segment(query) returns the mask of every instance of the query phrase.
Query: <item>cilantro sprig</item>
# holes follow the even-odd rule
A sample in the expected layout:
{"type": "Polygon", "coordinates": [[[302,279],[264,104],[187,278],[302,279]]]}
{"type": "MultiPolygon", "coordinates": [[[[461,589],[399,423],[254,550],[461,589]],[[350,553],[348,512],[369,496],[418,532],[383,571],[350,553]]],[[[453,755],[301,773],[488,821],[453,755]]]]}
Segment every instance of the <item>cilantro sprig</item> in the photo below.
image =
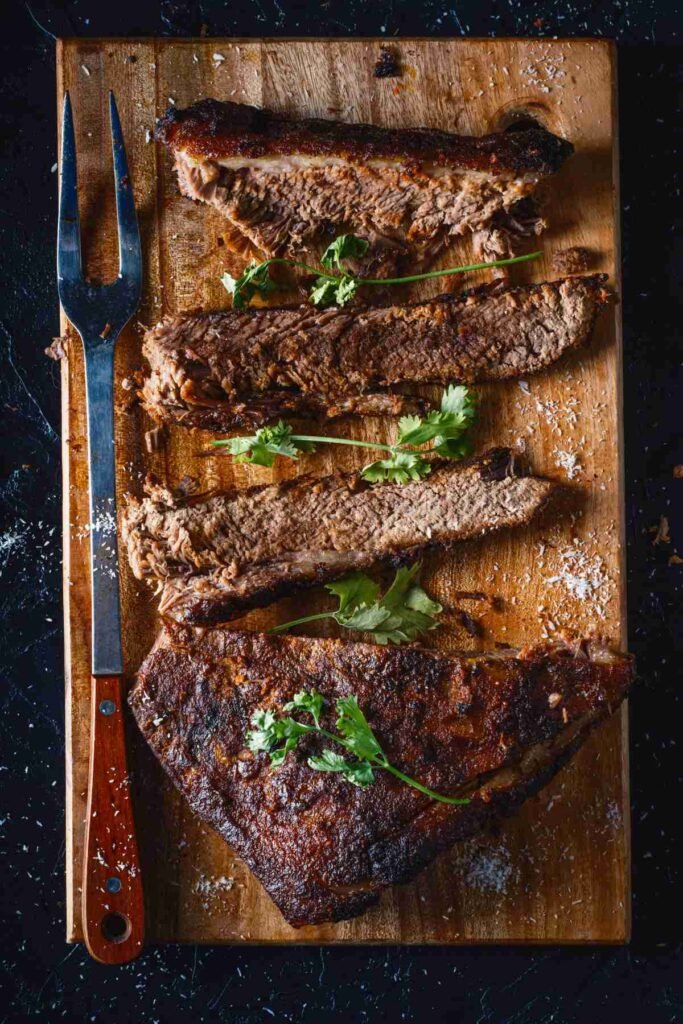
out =
{"type": "Polygon", "coordinates": [[[221,279],[223,285],[232,296],[233,308],[246,309],[256,294],[265,298],[279,287],[270,275],[270,267],[279,264],[301,269],[316,276],[309,293],[309,299],[312,304],[321,308],[332,306],[343,306],[353,299],[361,286],[380,286],[402,284],[457,274],[500,267],[532,260],[543,254],[539,251],[515,257],[404,276],[396,278],[370,279],[356,276],[347,265],[347,261],[361,258],[369,248],[368,241],[352,234],[344,234],[336,238],[324,252],[321,259],[322,270],[304,262],[282,257],[270,258],[260,263],[253,260],[238,279],[226,272],[221,279]]]}
{"type": "Polygon", "coordinates": [[[309,715],[313,723],[304,722],[291,716],[279,716],[273,710],[258,709],[254,712],[251,721],[252,728],[246,733],[247,748],[254,754],[268,753],[272,770],[279,768],[305,735],[315,735],[329,740],[345,751],[345,755],[329,747],[323,749],[321,754],[307,757],[307,764],[313,770],[340,774],[343,779],[360,788],[366,788],[374,782],[377,769],[387,771],[406,784],[437,801],[453,805],[469,804],[468,798],[449,797],[438,793],[401,771],[390,763],[354,694],[338,698],[335,702],[337,734],[329,731],[320,724],[326,700],[317,690],[301,690],[283,707],[283,711],[309,715]]]}
{"type": "Polygon", "coordinates": [[[385,594],[381,595],[380,586],[364,573],[355,573],[327,585],[325,589],[338,598],[338,609],[313,614],[292,620],[272,628],[269,632],[279,634],[299,625],[325,619],[332,619],[345,629],[370,633],[378,644],[400,644],[416,640],[422,633],[435,629],[439,624],[437,617],[442,611],[442,606],[431,599],[415,580],[421,565],[416,563],[409,567],[402,567],[397,570],[393,581],[385,594]]]}
{"type": "Polygon", "coordinates": [[[443,392],[439,409],[432,409],[426,416],[409,415],[399,419],[397,440],[390,445],[352,439],[296,434],[290,425],[282,420],[274,426],[261,428],[252,435],[214,440],[211,444],[233,456],[236,462],[254,464],[271,467],[278,456],[297,460],[300,454],[314,452],[318,444],[338,444],[380,450],[387,453],[386,457],[367,464],[361,470],[361,477],[371,483],[392,482],[402,484],[425,477],[432,470],[427,455],[434,454],[451,459],[461,459],[470,452],[471,446],[466,434],[476,415],[475,396],[465,386],[449,385],[443,392]],[[433,442],[428,449],[418,447],[433,442]]]}
{"type": "Polygon", "coordinates": [[[315,451],[315,443],[300,435],[293,435],[291,426],[280,420],[275,426],[261,428],[254,435],[242,436],[212,441],[212,445],[225,449],[232,455],[236,463],[246,463],[272,467],[278,456],[297,460],[300,453],[310,453],[315,451]]]}

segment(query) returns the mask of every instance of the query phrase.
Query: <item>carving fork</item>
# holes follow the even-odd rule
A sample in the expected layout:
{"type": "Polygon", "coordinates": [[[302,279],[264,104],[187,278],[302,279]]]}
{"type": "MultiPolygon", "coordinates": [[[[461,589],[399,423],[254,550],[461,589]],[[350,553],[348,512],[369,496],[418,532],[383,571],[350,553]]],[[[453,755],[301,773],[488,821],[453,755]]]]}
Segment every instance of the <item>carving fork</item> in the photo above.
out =
{"type": "Polygon", "coordinates": [[[123,664],[120,621],[115,476],[114,407],[114,352],[117,336],[139,306],[142,278],[142,260],[138,225],[120,121],[113,94],[109,96],[119,247],[119,272],[115,282],[95,286],[84,279],[82,269],[75,138],[71,104],[68,92],[64,99],[62,126],[57,266],[59,298],[65,313],[82,339],[86,374],[89,469],[92,612],[92,666],[90,755],[86,828],[83,858],[82,916],[85,943],[92,957],[109,965],[130,961],[141,952],[144,935],[144,907],[141,875],[127,768],[123,712],[123,664]]]}

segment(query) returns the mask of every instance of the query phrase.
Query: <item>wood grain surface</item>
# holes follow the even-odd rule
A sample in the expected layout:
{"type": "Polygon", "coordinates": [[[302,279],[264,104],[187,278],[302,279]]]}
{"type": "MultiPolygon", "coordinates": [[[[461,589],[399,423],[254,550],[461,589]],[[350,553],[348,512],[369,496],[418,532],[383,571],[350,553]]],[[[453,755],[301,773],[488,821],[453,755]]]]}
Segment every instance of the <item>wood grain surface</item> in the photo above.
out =
{"type": "MultiPolygon", "coordinates": [[[[480,134],[530,116],[574,142],[577,151],[550,185],[544,260],[514,269],[513,282],[554,278],[552,255],[569,246],[583,245],[593,253],[592,269],[606,270],[618,292],[619,272],[615,56],[612,44],[589,40],[392,40],[404,66],[401,79],[373,78],[380,40],[69,40],[58,44],[58,101],[68,88],[76,116],[84,251],[91,276],[113,277],[116,265],[116,238],[107,107],[107,90],[114,89],[126,138],[143,238],[146,274],[140,324],[187,307],[225,308],[230,302],[218,279],[226,269],[239,269],[226,248],[227,225],[217,212],[179,197],[166,152],[147,140],[156,119],[172,101],[182,106],[209,95],[285,111],[393,126],[424,126],[480,134]]],[[[558,778],[495,835],[473,839],[444,856],[412,884],[387,891],[376,908],[353,922],[293,931],[229,847],[196,819],[172,788],[129,721],[129,741],[145,892],[148,941],[350,943],[624,942],[629,936],[630,902],[626,711],[603,727],[558,778]]],[[[493,442],[523,445],[536,472],[568,481],[566,508],[529,529],[469,543],[425,563],[424,585],[451,610],[430,643],[445,650],[530,641],[566,629],[599,631],[625,646],[622,498],[621,367],[619,308],[602,313],[592,347],[527,382],[480,387],[481,415],[475,434],[477,449],[493,442]],[[481,620],[484,635],[473,639],[462,624],[458,606],[481,620]],[[476,589],[498,599],[491,607],[466,602],[456,594],[476,589]]],[[[88,520],[83,364],[77,340],[67,326],[69,358],[63,366],[64,521],[67,694],[67,936],[80,940],[80,887],[90,711],[88,520]]],[[[132,324],[117,342],[119,506],[150,470],[173,485],[190,473],[208,486],[235,482],[239,486],[305,472],[357,467],[364,458],[352,451],[325,453],[270,471],[197,456],[206,438],[174,429],[162,451],[146,455],[143,433],[151,426],[120,383],[140,365],[140,325],[132,324]]],[[[126,668],[131,677],[158,631],[154,599],[122,564],[122,609],[126,668]]],[[[250,615],[243,623],[253,629],[324,607],[325,596],[311,593],[250,615]]],[[[391,422],[347,421],[342,428],[352,436],[386,439],[391,422]]],[[[462,243],[443,257],[444,266],[471,254],[462,243]]],[[[413,296],[444,291],[444,281],[412,291],[413,296]]]]}

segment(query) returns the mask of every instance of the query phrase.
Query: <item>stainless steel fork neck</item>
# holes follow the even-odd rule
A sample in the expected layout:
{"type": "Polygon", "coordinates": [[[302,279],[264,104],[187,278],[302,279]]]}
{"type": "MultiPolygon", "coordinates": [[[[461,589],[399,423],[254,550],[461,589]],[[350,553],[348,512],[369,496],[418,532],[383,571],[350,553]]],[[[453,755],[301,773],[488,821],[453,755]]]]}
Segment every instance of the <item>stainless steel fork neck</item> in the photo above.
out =
{"type": "Polygon", "coordinates": [[[120,121],[114,98],[110,93],[110,114],[119,247],[119,274],[110,284],[98,285],[83,278],[77,180],[77,158],[73,115],[70,99],[66,93],[63,110],[57,267],[59,294],[63,309],[81,336],[85,355],[90,483],[90,525],[92,584],[92,669],[94,675],[119,675],[122,671],[122,650],[120,624],[115,477],[114,409],[114,345],[119,332],[134,313],[139,303],[142,277],[141,247],[134,200],[120,121]]]}
{"type": "Polygon", "coordinates": [[[119,576],[116,503],[114,413],[114,341],[92,344],[84,337],[90,478],[90,518],[89,529],[91,549],[92,593],[92,675],[113,675],[122,673],[123,667],[119,597],[119,576]]]}

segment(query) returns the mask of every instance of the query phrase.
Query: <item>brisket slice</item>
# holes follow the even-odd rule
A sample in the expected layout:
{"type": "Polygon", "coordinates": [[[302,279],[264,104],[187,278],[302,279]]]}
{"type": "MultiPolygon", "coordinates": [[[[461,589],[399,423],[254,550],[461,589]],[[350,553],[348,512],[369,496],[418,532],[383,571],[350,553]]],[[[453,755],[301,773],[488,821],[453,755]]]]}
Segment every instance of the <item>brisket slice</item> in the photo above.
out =
{"type": "Polygon", "coordinates": [[[632,660],[595,642],[575,645],[544,644],[515,653],[445,655],[416,648],[389,648],[344,641],[288,637],[222,630],[198,631],[178,627],[165,632],[142,666],[129,700],[140,728],[163,767],[198,816],[212,826],[243,858],[293,927],[351,918],[376,903],[383,887],[407,881],[445,849],[515,811],[527,797],[540,789],[572,755],[594,726],[613,712],[624,698],[633,678],[632,660]],[[271,770],[267,754],[250,754],[244,738],[256,708],[280,709],[298,690],[315,688],[327,699],[322,725],[335,731],[334,699],[354,693],[393,766],[444,795],[470,798],[466,806],[451,806],[435,801],[380,770],[371,786],[361,790],[336,775],[311,770],[305,761],[331,744],[307,736],[277,771],[271,770]]]}
{"type": "Polygon", "coordinates": [[[599,306],[608,299],[604,274],[515,288],[487,290],[463,298],[447,297],[416,304],[356,310],[336,309],[321,310],[311,307],[188,313],[167,317],[145,335],[143,353],[150,367],[141,392],[145,407],[157,420],[216,430],[258,425],[286,414],[333,417],[347,413],[387,415],[405,411],[410,399],[383,389],[403,384],[473,382],[525,376],[553,363],[564,352],[588,340],[599,306]]]}
{"type": "Polygon", "coordinates": [[[176,498],[163,488],[153,487],[141,501],[130,497],[123,519],[123,536],[132,570],[138,579],[147,579],[161,590],[160,614],[194,625],[213,625],[236,618],[251,608],[263,606],[298,589],[315,586],[352,572],[383,564],[397,565],[436,545],[441,547],[504,527],[525,524],[543,506],[556,486],[549,480],[521,475],[510,449],[494,449],[479,457],[458,463],[437,462],[428,478],[406,484],[369,485],[354,474],[337,474],[315,479],[305,478],[223,494],[176,498]]]}
{"type": "Polygon", "coordinates": [[[323,249],[334,236],[349,231],[369,238],[388,275],[407,257],[412,265],[432,258],[449,240],[467,233],[490,230],[505,233],[508,216],[514,230],[517,208],[542,179],[555,172],[573,151],[571,144],[540,128],[473,138],[429,129],[390,129],[322,120],[294,119],[245,105],[206,99],[184,110],[172,107],[159,124],[155,136],[172,150],[181,191],[190,198],[214,205],[240,234],[265,256],[290,256],[323,249]]]}

